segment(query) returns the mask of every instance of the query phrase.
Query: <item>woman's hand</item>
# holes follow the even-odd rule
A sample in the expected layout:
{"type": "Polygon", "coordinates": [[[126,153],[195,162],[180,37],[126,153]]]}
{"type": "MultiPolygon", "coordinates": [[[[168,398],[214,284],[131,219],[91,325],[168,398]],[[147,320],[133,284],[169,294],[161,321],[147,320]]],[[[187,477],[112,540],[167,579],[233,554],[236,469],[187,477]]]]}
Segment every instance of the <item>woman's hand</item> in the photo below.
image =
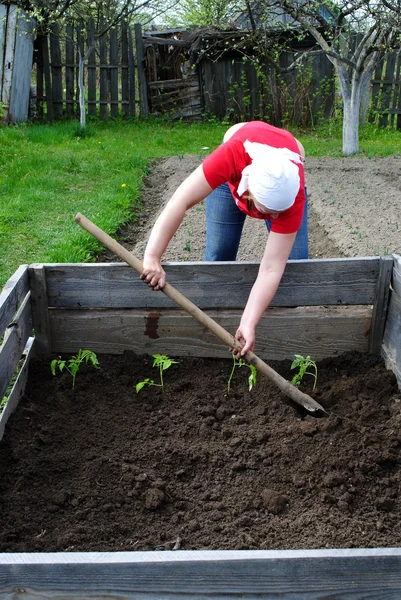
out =
{"type": "Polygon", "coordinates": [[[235,339],[239,341],[244,347],[238,353],[234,348],[233,353],[237,358],[241,358],[249,351],[253,351],[255,346],[256,333],[255,332],[255,327],[241,323],[235,335],[235,339]]]}
{"type": "Polygon", "coordinates": [[[166,274],[161,265],[160,259],[153,257],[145,257],[143,263],[143,270],[140,278],[151,287],[156,291],[163,289],[166,281],[166,274]]]}

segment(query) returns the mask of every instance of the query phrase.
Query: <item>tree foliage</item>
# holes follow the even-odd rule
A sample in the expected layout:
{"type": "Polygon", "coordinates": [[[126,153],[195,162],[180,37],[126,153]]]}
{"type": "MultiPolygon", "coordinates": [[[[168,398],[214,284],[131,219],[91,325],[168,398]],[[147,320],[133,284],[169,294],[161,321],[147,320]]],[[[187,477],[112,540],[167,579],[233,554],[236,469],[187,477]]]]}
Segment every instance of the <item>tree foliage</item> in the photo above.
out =
{"type": "Polygon", "coordinates": [[[200,26],[198,27],[208,26],[222,28],[226,27],[231,21],[234,14],[243,8],[242,2],[235,0],[182,0],[174,9],[174,11],[168,11],[167,20],[171,25],[181,25],[187,27],[200,26]]]}
{"type": "Polygon", "coordinates": [[[285,68],[286,72],[293,69],[307,59],[324,53],[332,63],[337,74],[343,102],[343,154],[352,154],[358,151],[359,119],[362,100],[366,97],[374,70],[390,51],[401,48],[401,0],[275,0],[261,1],[241,0],[233,4],[230,0],[181,0],[179,11],[183,22],[202,25],[216,25],[222,21],[229,22],[228,13],[237,14],[235,21],[238,27],[250,30],[256,59],[259,63],[266,61],[274,65],[277,70],[284,72],[279,65],[279,56],[295,36],[299,40],[309,38],[307,50],[295,54],[293,63],[285,68]]]}
{"type": "Polygon", "coordinates": [[[122,19],[149,22],[156,17],[164,14],[175,6],[178,0],[18,0],[18,4],[31,16],[35,18],[40,33],[52,28],[55,23],[61,24],[67,20],[81,20],[87,22],[90,18],[94,20],[97,31],[106,26],[110,27],[116,24],[122,19]]]}

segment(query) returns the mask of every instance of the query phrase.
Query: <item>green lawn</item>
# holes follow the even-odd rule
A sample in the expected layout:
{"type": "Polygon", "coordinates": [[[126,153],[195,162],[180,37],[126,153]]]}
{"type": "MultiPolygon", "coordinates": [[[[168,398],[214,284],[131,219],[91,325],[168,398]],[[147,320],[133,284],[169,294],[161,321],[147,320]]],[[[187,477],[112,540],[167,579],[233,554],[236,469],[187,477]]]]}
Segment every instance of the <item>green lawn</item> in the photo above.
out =
{"type": "MultiPolygon", "coordinates": [[[[114,234],[120,225],[133,217],[141,202],[140,192],[143,179],[152,161],[161,157],[198,154],[200,159],[220,144],[227,125],[222,123],[170,124],[153,120],[128,122],[90,123],[86,135],[82,136],[76,122],[39,125],[0,126],[0,289],[20,264],[39,262],[84,262],[93,260],[94,253],[100,249],[100,245],[74,222],[75,213],[81,212],[110,234],[114,234]]],[[[330,123],[313,132],[294,132],[304,144],[308,155],[341,155],[341,125],[330,123]]],[[[369,156],[394,154],[401,149],[401,133],[369,127],[361,132],[361,150],[369,156]]]]}

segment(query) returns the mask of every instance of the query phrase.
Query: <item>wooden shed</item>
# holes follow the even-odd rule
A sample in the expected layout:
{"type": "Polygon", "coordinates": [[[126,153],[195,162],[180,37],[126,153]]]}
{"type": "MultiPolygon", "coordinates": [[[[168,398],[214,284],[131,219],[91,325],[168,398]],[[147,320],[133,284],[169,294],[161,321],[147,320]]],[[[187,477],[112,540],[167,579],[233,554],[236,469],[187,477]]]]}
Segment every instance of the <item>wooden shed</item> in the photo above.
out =
{"type": "MultiPolygon", "coordinates": [[[[334,97],[333,66],[324,54],[316,57],[308,63],[308,74],[301,75],[296,70],[280,75],[280,68],[284,72],[292,63],[296,54],[314,46],[314,41],[310,38],[299,41],[291,34],[283,33],[283,50],[280,55],[279,65],[274,66],[266,59],[259,61],[255,38],[250,32],[239,29],[227,30],[217,30],[213,28],[201,28],[188,31],[182,30],[146,31],[143,38],[145,75],[148,92],[149,114],[168,115],[172,118],[187,118],[198,119],[203,116],[215,117],[235,121],[241,120],[264,119],[279,127],[285,117],[294,123],[306,126],[312,115],[318,114],[327,116],[331,113],[334,97]]],[[[279,34],[274,29],[271,36],[273,42],[279,34]]]]}

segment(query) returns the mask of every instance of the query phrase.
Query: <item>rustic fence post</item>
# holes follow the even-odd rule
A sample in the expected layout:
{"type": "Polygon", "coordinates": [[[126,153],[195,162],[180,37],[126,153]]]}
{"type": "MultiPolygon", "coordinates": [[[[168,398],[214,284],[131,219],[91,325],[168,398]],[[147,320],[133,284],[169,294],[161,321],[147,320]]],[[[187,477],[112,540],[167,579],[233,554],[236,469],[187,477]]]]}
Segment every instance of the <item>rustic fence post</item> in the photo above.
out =
{"type": "Polygon", "coordinates": [[[67,118],[72,118],[75,112],[74,99],[74,70],[75,66],[74,59],[74,30],[73,26],[70,22],[66,27],[66,45],[65,49],[66,65],[65,69],[66,87],[66,114],[67,118]]]}
{"type": "Polygon", "coordinates": [[[61,117],[63,113],[63,96],[62,73],[62,62],[60,42],[60,29],[58,23],[54,24],[50,33],[50,45],[51,67],[51,76],[52,82],[51,86],[52,92],[51,96],[53,104],[54,118],[57,119],[61,117]]]}
{"type": "Polygon", "coordinates": [[[41,49],[45,86],[45,95],[47,114],[47,121],[54,121],[54,115],[52,93],[52,87],[49,56],[48,40],[47,36],[43,36],[42,39],[41,49]]]}
{"type": "MultiPolygon", "coordinates": [[[[109,70],[107,64],[107,38],[105,33],[100,37],[99,44],[100,73],[99,77],[100,93],[100,115],[102,119],[108,119],[108,76],[109,70]]],[[[100,29],[103,31],[104,29],[104,23],[105,22],[101,21],[100,29]]]]}
{"type": "Polygon", "coordinates": [[[113,27],[110,31],[110,89],[111,111],[111,116],[115,118],[118,117],[118,53],[117,32],[117,28],[113,27]]]}
{"type": "Polygon", "coordinates": [[[135,86],[135,65],[133,49],[133,45],[132,32],[130,28],[128,31],[128,56],[129,78],[129,112],[130,116],[135,116],[136,109],[135,102],[136,91],[135,86]]]}
{"type": "Polygon", "coordinates": [[[128,33],[127,22],[124,20],[121,25],[121,79],[122,101],[122,111],[124,116],[127,117],[129,116],[129,69],[128,46],[128,33]]]}
{"type": "Polygon", "coordinates": [[[2,119],[10,123],[27,120],[28,116],[33,50],[33,33],[34,21],[20,8],[15,4],[6,5],[0,3],[0,101],[3,105],[2,119]]]}
{"type": "Polygon", "coordinates": [[[140,107],[140,116],[147,117],[149,113],[148,98],[147,89],[147,85],[144,67],[144,62],[145,58],[144,53],[144,47],[142,35],[142,30],[141,25],[137,23],[134,27],[136,44],[136,54],[137,60],[138,80],[139,89],[140,107]]]}
{"type": "Polygon", "coordinates": [[[75,93],[76,100],[76,104],[78,108],[78,114],[80,113],[79,109],[80,103],[80,98],[79,75],[79,68],[80,56],[84,56],[84,44],[83,33],[84,25],[82,20],[76,25],[77,42],[76,57],[75,61],[78,66],[76,69],[76,95],[75,93]]]}
{"type": "Polygon", "coordinates": [[[95,24],[93,18],[90,18],[87,27],[87,53],[92,47],[92,51],[89,53],[87,69],[88,75],[88,115],[96,115],[96,89],[97,85],[96,80],[96,64],[95,41],[95,24]]]}
{"type": "Polygon", "coordinates": [[[387,62],[385,71],[384,80],[381,87],[381,106],[380,108],[381,116],[379,120],[379,127],[385,127],[388,125],[389,117],[389,111],[391,104],[392,96],[392,92],[394,77],[394,69],[396,60],[397,52],[393,51],[387,58],[387,62]]]}

